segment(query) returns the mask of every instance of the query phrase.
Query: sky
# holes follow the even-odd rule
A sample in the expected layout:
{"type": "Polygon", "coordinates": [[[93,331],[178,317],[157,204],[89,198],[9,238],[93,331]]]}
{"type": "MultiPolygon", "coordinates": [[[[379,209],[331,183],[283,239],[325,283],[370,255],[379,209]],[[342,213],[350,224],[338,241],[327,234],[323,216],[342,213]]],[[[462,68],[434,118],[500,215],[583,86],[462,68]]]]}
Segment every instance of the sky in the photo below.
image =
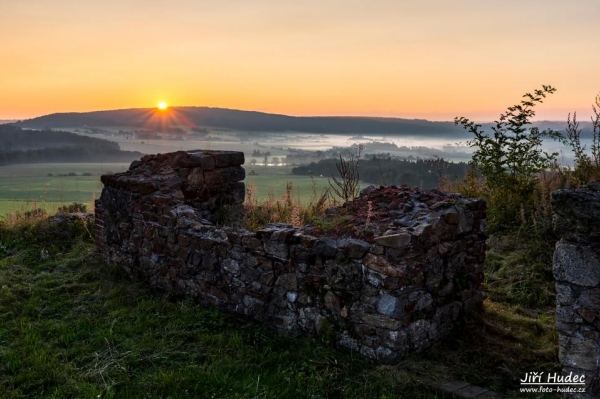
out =
{"type": "Polygon", "coordinates": [[[156,106],[161,100],[173,106],[208,106],[297,115],[361,115],[448,120],[461,115],[478,121],[494,120],[509,106],[520,101],[522,95],[546,84],[558,88],[539,108],[536,119],[566,120],[567,114],[576,110],[580,120],[589,120],[593,100],[600,91],[600,0],[379,0],[0,0],[0,119],[24,119],[56,112],[75,112],[156,106]]]}

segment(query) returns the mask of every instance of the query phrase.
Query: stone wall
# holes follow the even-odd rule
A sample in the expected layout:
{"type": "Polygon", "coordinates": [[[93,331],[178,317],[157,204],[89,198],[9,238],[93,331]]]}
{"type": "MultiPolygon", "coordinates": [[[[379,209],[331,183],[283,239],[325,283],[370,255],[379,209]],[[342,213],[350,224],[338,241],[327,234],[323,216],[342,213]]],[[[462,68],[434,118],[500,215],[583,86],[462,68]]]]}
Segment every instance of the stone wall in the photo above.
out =
{"type": "Polygon", "coordinates": [[[422,351],[448,334],[456,325],[461,313],[481,304],[485,243],[484,224],[486,202],[438,192],[396,187],[364,190],[359,198],[347,206],[329,210],[329,219],[318,228],[312,225],[300,228],[274,224],[253,232],[240,228],[215,226],[216,214],[238,214],[244,195],[242,153],[194,151],[148,156],[133,163],[127,172],[101,177],[105,186],[96,206],[96,242],[106,260],[120,265],[132,276],[148,282],[153,288],[186,296],[292,334],[319,334],[347,349],[379,362],[394,363],[409,353],[422,351]]]}
{"type": "Polygon", "coordinates": [[[559,359],[563,365],[565,374],[585,374],[586,386],[586,394],[574,394],[567,397],[580,398],[600,398],[600,241],[600,180],[575,190],[559,190],[553,193],[552,203],[555,214],[555,224],[558,234],[562,237],[555,248],[553,271],[556,279],[557,303],[556,314],[559,337],[559,359]]]}

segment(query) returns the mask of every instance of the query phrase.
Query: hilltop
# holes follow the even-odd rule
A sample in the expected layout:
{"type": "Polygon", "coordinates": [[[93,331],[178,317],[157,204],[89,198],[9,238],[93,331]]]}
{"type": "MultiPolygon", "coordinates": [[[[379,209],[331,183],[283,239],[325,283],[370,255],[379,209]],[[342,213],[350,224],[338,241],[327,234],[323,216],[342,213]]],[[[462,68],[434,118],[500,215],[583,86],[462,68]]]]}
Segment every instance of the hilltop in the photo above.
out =
{"type": "Polygon", "coordinates": [[[348,134],[361,133],[420,136],[461,137],[465,135],[463,130],[457,127],[451,122],[434,122],[416,119],[369,117],[299,117],[250,111],[203,107],[173,107],[165,111],[149,108],[113,110],[77,113],[57,113],[17,122],[16,125],[26,128],[39,129],[43,128],[97,126],[126,126],[159,130],[164,127],[177,126],[207,126],[235,130],[261,132],[290,131],[313,133],[331,133],[348,134]]]}

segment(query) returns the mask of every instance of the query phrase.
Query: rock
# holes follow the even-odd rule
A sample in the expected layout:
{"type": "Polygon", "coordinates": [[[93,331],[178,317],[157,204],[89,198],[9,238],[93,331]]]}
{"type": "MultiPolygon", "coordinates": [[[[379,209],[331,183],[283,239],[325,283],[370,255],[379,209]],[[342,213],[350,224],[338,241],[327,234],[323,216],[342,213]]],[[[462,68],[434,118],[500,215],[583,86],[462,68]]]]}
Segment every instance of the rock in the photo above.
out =
{"type": "Polygon", "coordinates": [[[363,259],[364,266],[372,270],[374,270],[382,274],[393,277],[403,277],[406,272],[406,265],[402,264],[394,265],[387,261],[384,257],[376,256],[371,254],[367,254],[363,259]]]}
{"type": "Polygon", "coordinates": [[[343,251],[345,257],[350,258],[357,259],[361,259],[366,252],[370,249],[371,245],[368,243],[362,240],[351,238],[340,240],[338,244],[343,251]]]}
{"type": "Polygon", "coordinates": [[[381,328],[391,330],[399,330],[402,326],[402,322],[393,318],[384,315],[378,314],[363,314],[362,321],[366,324],[373,326],[377,328],[381,328]]]}
{"type": "Polygon", "coordinates": [[[570,284],[557,282],[555,288],[556,286],[556,304],[566,306],[574,304],[573,290],[570,284]]]}
{"type": "Polygon", "coordinates": [[[373,192],[377,191],[377,189],[375,186],[371,185],[369,185],[361,190],[360,192],[360,196],[365,196],[372,193],[373,192]]]}
{"type": "Polygon", "coordinates": [[[408,328],[408,334],[410,338],[411,345],[418,351],[419,351],[424,347],[424,343],[428,340],[430,326],[430,322],[424,319],[413,322],[408,328]]]}
{"type": "Polygon", "coordinates": [[[276,285],[281,287],[289,291],[297,291],[298,288],[296,276],[294,273],[287,273],[282,275],[277,279],[276,284],[276,285]]]}
{"type": "Polygon", "coordinates": [[[314,243],[313,249],[314,253],[318,256],[324,257],[331,258],[335,257],[338,249],[335,240],[327,238],[321,238],[314,243]]]}
{"type": "Polygon", "coordinates": [[[560,281],[565,281],[582,286],[592,287],[600,284],[600,258],[596,252],[589,246],[572,244],[562,241],[556,244],[553,263],[553,272],[556,279],[560,281]]]}
{"type": "MultiPolygon", "coordinates": [[[[577,301],[580,306],[590,309],[600,310],[600,288],[592,288],[594,289],[583,290],[583,291],[577,301]]],[[[558,292],[557,297],[558,299],[558,292]]]]}
{"type": "Polygon", "coordinates": [[[289,245],[283,242],[269,240],[264,242],[264,249],[266,253],[274,256],[280,259],[289,259],[289,245]]]}
{"type": "Polygon", "coordinates": [[[600,241],[600,230],[596,227],[600,225],[600,191],[594,189],[600,184],[600,180],[585,187],[573,190],[569,189],[558,190],[552,193],[552,206],[555,217],[555,230],[560,236],[569,241],[575,242],[586,243],[596,242],[600,241]]]}
{"type": "Polygon", "coordinates": [[[559,352],[558,357],[562,364],[566,366],[586,370],[597,370],[598,352],[598,343],[592,339],[583,339],[575,337],[559,336],[559,352]]]}
{"type": "Polygon", "coordinates": [[[377,303],[377,311],[382,314],[387,316],[394,317],[396,310],[398,299],[384,293],[377,303]]]}
{"type": "Polygon", "coordinates": [[[454,208],[449,208],[442,213],[444,221],[449,224],[452,225],[458,225],[460,221],[460,215],[458,211],[454,208]]]}
{"type": "Polygon", "coordinates": [[[380,245],[386,247],[395,248],[400,249],[398,248],[403,248],[410,244],[412,236],[407,233],[403,233],[399,234],[395,234],[383,236],[375,238],[375,242],[380,245]]]}

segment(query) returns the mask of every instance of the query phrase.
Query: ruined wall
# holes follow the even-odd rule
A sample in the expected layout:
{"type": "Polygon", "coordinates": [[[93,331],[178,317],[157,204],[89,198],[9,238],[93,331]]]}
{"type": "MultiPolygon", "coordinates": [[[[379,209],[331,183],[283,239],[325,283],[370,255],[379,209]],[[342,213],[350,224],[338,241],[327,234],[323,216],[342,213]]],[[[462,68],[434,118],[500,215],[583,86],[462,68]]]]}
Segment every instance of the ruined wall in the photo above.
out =
{"type": "Polygon", "coordinates": [[[461,313],[481,304],[485,243],[484,224],[486,202],[438,192],[405,188],[369,188],[350,205],[328,211],[330,221],[319,228],[312,226],[297,228],[287,225],[269,225],[255,232],[233,227],[217,227],[212,223],[217,213],[237,214],[243,198],[243,153],[195,151],[148,156],[134,162],[128,172],[101,177],[105,186],[96,206],[97,245],[107,261],[120,264],[129,274],[148,282],[154,288],[190,297],[223,310],[241,315],[292,334],[319,334],[333,340],[340,346],[381,362],[392,363],[409,353],[421,351],[442,338],[454,327],[461,313]]]}
{"type": "Polygon", "coordinates": [[[563,365],[565,374],[571,373],[585,376],[586,386],[586,394],[566,395],[575,398],[600,398],[600,180],[575,190],[559,190],[553,193],[553,207],[555,214],[555,224],[557,231],[562,238],[557,244],[555,249],[553,271],[556,279],[557,303],[556,314],[559,337],[559,359],[563,365]]]}

